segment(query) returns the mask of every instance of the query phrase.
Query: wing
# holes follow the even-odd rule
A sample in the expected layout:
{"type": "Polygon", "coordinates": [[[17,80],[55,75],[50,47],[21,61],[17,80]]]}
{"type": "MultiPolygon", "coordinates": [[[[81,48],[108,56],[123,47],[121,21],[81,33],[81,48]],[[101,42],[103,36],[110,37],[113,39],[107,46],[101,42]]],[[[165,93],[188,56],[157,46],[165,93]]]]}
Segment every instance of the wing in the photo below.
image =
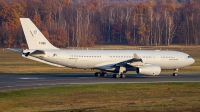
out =
{"type": "Polygon", "coordinates": [[[131,67],[129,66],[134,67],[140,67],[144,65],[144,64],[141,58],[139,58],[139,57],[135,52],[132,59],[131,59],[120,62],[107,62],[98,64],[94,66],[94,68],[99,69],[100,69],[104,70],[113,68],[121,66],[124,67],[129,67],[127,66],[131,67]]]}
{"type": "Polygon", "coordinates": [[[139,58],[139,56],[135,53],[134,52],[133,58],[128,60],[123,61],[116,64],[115,66],[126,66],[129,65],[127,66],[139,67],[143,66],[143,62],[141,58],[139,58]]]}

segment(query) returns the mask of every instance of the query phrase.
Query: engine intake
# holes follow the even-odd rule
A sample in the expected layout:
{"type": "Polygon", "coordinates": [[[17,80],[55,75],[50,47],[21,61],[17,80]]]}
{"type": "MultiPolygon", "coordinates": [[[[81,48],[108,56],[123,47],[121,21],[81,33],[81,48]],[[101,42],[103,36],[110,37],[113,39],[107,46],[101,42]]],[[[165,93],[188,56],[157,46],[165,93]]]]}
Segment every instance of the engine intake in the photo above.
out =
{"type": "Polygon", "coordinates": [[[150,65],[148,66],[144,66],[136,69],[136,71],[138,74],[147,75],[153,76],[158,75],[160,74],[161,70],[160,66],[154,65],[150,65]]]}

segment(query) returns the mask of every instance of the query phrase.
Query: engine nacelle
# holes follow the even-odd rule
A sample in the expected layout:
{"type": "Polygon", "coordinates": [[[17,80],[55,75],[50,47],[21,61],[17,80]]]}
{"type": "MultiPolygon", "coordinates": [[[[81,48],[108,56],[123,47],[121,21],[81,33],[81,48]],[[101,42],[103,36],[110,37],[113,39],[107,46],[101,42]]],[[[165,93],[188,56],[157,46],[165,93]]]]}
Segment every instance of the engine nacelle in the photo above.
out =
{"type": "Polygon", "coordinates": [[[161,71],[161,70],[160,66],[154,65],[150,65],[148,66],[144,66],[140,68],[137,68],[136,71],[138,74],[147,75],[152,75],[150,76],[159,75],[161,71]]]}

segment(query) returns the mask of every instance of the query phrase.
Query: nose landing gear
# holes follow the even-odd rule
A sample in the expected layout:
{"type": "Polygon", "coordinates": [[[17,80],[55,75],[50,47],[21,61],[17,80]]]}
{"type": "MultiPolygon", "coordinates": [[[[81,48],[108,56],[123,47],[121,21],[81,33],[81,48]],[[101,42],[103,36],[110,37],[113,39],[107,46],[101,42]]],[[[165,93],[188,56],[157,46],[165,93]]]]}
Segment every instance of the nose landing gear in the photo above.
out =
{"type": "Polygon", "coordinates": [[[174,68],[173,76],[177,76],[178,74],[177,75],[178,71],[178,68],[176,68],[175,70],[174,68]]]}

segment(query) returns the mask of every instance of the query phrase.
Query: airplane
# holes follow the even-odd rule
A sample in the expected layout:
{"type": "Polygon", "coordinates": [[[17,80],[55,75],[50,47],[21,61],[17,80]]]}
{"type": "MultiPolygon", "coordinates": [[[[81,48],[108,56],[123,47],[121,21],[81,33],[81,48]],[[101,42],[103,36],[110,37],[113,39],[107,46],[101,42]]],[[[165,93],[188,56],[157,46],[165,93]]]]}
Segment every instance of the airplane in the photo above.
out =
{"type": "Polygon", "coordinates": [[[68,50],[63,50],[56,47],[51,44],[35,25],[29,18],[20,18],[20,20],[22,27],[29,49],[23,50],[18,49],[14,48],[7,48],[10,50],[21,52],[23,57],[33,60],[48,64],[59,67],[65,67],[85,69],[96,69],[100,71],[95,73],[95,76],[102,77],[106,77],[108,72],[112,72],[114,78],[124,78],[126,77],[125,73],[129,71],[136,71],[137,74],[152,76],[160,75],[162,69],[173,69],[174,71],[172,75],[177,77],[178,69],[192,64],[196,61],[192,57],[185,53],[177,51],[150,50],[68,50]]]}

